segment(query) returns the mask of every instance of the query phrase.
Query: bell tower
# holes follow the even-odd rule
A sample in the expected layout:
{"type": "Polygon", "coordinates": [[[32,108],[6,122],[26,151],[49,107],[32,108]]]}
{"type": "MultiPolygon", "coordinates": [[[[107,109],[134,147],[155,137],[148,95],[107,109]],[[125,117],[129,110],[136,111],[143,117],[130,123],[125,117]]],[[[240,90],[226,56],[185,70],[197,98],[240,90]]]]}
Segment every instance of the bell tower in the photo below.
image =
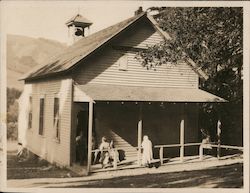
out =
{"type": "Polygon", "coordinates": [[[82,16],[83,15],[78,14],[77,15],[73,17],[66,22],[66,24],[68,28],[68,45],[72,45],[73,44],[80,39],[85,36],[86,36],[86,29],[90,30],[89,29],[89,28],[92,24],[92,22],[82,16]]]}

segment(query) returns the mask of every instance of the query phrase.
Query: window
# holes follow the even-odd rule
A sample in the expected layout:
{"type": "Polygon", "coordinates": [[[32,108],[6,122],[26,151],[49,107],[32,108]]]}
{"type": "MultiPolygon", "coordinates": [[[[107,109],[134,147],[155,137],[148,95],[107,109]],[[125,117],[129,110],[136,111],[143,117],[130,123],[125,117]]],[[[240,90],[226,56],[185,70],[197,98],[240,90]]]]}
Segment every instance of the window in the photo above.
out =
{"type": "Polygon", "coordinates": [[[60,131],[59,118],[60,120],[59,111],[59,102],[60,102],[58,97],[55,97],[54,100],[54,126],[56,133],[56,139],[58,139],[59,141],[60,137],[60,131]]]}
{"type": "Polygon", "coordinates": [[[43,135],[44,129],[44,98],[40,98],[40,106],[39,121],[39,135],[43,135]]]}
{"type": "Polygon", "coordinates": [[[119,59],[118,64],[119,70],[127,71],[126,70],[128,69],[128,60],[126,55],[124,55],[119,59]]]}
{"type": "Polygon", "coordinates": [[[28,129],[31,129],[32,127],[32,98],[30,95],[29,100],[29,108],[28,121],[28,129]]]}

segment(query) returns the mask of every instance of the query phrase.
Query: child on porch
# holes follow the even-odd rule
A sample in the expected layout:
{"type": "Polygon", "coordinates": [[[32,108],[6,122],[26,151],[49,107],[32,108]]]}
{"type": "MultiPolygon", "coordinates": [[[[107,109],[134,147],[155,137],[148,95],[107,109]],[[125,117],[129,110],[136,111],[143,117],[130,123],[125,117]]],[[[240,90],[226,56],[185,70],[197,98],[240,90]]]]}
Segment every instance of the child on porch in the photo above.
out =
{"type": "Polygon", "coordinates": [[[142,164],[146,166],[150,166],[149,165],[151,162],[153,158],[152,146],[152,142],[149,139],[147,135],[146,134],[143,138],[142,144],[141,145],[143,149],[142,158],[142,164]]]}
{"type": "Polygon", "coordinates": [[[100,153],[101,151],[100,155],[100,159],[99,161],[102,165],[103,168],[105,166],[108,159],[107,158],[107,152],[109,151],[110,145],[107,141],[106,137],[104,135],[102,138],[102,141],[99,147],[100,153]]]}

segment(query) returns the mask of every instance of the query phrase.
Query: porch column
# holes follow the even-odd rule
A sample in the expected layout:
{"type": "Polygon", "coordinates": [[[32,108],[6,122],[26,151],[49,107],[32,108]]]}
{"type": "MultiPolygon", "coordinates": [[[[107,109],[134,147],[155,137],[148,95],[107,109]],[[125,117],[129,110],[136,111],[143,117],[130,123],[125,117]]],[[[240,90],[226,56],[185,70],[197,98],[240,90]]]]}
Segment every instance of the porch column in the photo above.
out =
{"type": "Polygon", "coordinates": [[[88,174],[91,170],[92,153],[92,136],[93,120],[93,101],[90,101],[89,104],[89,108],[88,123],[88,155],[87,168],[87,172],[88,174]]]}
{"type": "Polygon", "coordinates": [[[217,150],[217,158],[220,159],[220,155],[221,147],[220,149],[221,141],[221,122],[222,121],[218,120],[217,125],[217,141],[218,145],[217,150]]]}
{"type": "Polygon", "coordinates": [[[185,123],[184,116],[185,118],[184,111],[184,107],[183,105],[181,115],[180,130],[180,161],[183,162],[184,160],[184,132],[185,134],[184,125],[184,121],[185,123]]]}
{"type": "Polygon", "coordinates": [[[142,104],[140,104],[139,108],[139,112],[138,127],[138,159],[137,157],[138,162],[138,166],[141,166],[141,148],[142,132],[142,104]]]}

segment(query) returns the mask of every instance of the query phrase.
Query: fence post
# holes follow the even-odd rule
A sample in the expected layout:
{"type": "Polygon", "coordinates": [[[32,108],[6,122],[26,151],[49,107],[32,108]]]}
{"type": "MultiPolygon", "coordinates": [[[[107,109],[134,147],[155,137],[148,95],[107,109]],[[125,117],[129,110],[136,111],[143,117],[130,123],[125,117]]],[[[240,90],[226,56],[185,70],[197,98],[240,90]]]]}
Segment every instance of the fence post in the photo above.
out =
{"type": "Polygon", "coordinates": [[[203,145],[201,144],[199,148],[199,158],[202,162],[203,158],[203,145]]]}
{"type": "Polygon", "coordinates": [[[141,149],[142,149],[141,145],[142,141],[141,142],[142,138],[142,120],[143,122],[142,117],[142,104],[140,104],[139,109],[139,113],[138,128],[138,156],[137,154],[138,159],[137,157],[138,166],[141,166],[141,149]]]}
{"type": "Polygon", "coordinates": [[[113,168],[116,169],[117,169],[117,150],[118,149],[114,148],[114,163],[113,168]]]}
{"type": "Polygon", "coordinates": [[[221,122],[222,121],[218,120],[217,125],[217,132],[218,142],[217,146],[218,144],[217,149],[217,158],[220,159],[221,146],[220,148],[221,144],[221,122]]]}
{"type": "Polygon", "coordinates": [[[163,163],[163,147],[161,146],[159,152],[160,160],[161,166],[163,163]]]}
{"type": "Polygon", "coordinates": [[[183,162],[184,160],[184,119],[181,120],[180,129],[180,161],[183,162]]]}

